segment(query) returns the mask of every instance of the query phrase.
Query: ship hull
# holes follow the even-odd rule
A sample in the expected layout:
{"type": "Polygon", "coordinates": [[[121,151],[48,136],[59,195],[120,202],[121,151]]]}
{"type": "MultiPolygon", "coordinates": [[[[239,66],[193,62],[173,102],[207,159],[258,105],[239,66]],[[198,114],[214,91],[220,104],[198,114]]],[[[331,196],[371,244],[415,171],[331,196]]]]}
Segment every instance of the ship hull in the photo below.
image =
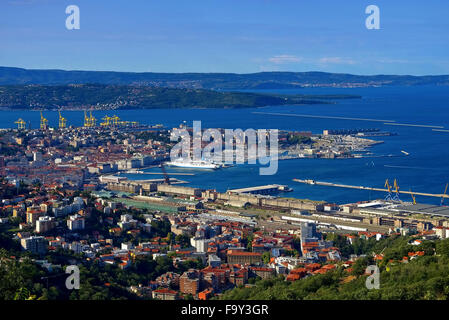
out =
{"type": "Polygon", "coordinates": [[[207,169],[211,170],[218,169],[219,166],[214,164],[204,163],[198,163],[178,162],[167,162],[166,165],[169,166],[184,168],[195,169],[207,169]]]}

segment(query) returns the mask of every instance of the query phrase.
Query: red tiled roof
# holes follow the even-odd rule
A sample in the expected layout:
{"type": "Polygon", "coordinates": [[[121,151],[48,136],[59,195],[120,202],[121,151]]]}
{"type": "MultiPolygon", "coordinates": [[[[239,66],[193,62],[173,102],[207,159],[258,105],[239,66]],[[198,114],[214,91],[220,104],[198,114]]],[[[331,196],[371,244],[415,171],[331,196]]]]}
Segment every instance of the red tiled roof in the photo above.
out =
{"type": "Polygon", "coordinates": [[[228,250],[227,255],[238,256],[260,256],[263,254],[259,253],[243,251],[240,251],[228,250]]]}
{"type": "Polygon", "coordinates": [[[177,291],[171,290],[167,288],[160,288],[162,289],[157,289],[152,292],[161,293],[168,294],[172,294],[174,295],[178,293],[177,291]]]}

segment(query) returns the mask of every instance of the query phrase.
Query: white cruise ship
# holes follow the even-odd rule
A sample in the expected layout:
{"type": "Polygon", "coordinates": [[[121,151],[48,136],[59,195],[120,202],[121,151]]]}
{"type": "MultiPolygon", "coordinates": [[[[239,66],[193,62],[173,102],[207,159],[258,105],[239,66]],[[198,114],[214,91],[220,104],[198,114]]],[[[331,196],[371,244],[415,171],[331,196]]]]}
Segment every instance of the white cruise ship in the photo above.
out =
{"type": "Polygon", "coordinates": [[[179,159],[177,160],[164,163],[168,166],[171,166],[187,168],[202,169],[216,169],[220,168],[220,165],[207,161],[202,160],[200,161],[193,161],[189,159],[179,159]]]}

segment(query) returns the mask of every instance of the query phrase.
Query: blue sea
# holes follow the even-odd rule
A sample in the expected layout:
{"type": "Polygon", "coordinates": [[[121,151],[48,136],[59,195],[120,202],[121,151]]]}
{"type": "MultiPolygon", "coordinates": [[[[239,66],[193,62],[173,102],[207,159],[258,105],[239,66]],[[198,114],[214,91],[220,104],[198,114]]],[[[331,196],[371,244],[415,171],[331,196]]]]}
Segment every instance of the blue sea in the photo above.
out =
{"type": "MultiPolygon", "coordinates": [[[[203,128],[282,129],[320,133],[325,129],[377,128],[383,131],[396,132],[396,136],[379,137],[374,139],[385,141],[369,150],[376,155],[392,154],[394,157],[379,157],[355,159],[300,159],[280,161],[277,174],[272,176],[260,176],[258,165],[240,165],[215,171],[205,171],[174,168],[168,168],[169,172],[191,172],[194,176],[175,176],[188,181],[190,186],[216,189],[221,192],[229,189],[275,183],[288,185],[295,190],[285,196],[342,203],[384,198],[384,193],[300,184],[292,181],[293,178],[315,180],[374,187],[383,187],[385,179],[393,180],[397,179],[402,190],[442,194],[449,179],[449,132],[435,131],[431,129],[449,130],[449,87],[420,86],[418,87],[342,88],[313,88],[289,90],[263,91],[258,92],[270,92],[300,94],[352,94],[361,95],[363,99],[334,100],[337,104],[327,104],[292,106],[276,106],[252,109],[176,109],[95,111],[94,116],[99,119],[106,115],[118,115],[122,120],[137,121],[147,124],[162,124],[168,127],[178,126],[183,120],[190,126],[194,120],[201,120],[203,128]],[[257,114],[253,112],[259,112],[386,120],[404,124],[435,126],[439,128],[387,125],[382,121],[370,121],[257,114]],[[408,152],[410,156],[405,156],[400,150],[408,152]]],[[[14,121],[21,117],[35,128],[39,126],[39,112],[11,111],[1,111],[0,128],[10,128],[15,126],[14,121]]],[[[62,113],[70,125],[83,125],[83,111],[66,111],[62,113]]],[[[52,126],[58,126],[58,113],[48,111],[43,113],[52,126]]],[[[417,197],[417,202],[439,204],[441,199],[417,197]]],[[[158,176],[129,174],[128,177],[134,179],[150,179],[158,176]]],[[[411,196],[401,195],[402,200],[411,202],[411,196]]],[[[150,170],[158,172],[159,168],[150,170]]]]}

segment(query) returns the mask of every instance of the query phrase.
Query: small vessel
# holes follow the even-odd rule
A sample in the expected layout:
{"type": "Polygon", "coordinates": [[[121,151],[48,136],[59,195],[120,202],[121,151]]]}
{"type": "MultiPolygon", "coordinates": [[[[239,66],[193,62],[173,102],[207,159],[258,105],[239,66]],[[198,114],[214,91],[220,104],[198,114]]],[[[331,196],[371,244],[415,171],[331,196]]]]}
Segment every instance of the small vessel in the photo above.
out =
{"type": "Polygon", "coordinates": [[[407,156],[409,155],[409,153],[403,150],[401,150],[402,153],[407,156]]]}
{"type": "Polygon", "coordinates": [[[220,165],[215,163],[203,160],[199,161],[195,161],[188,159],[178,159],[173,161],[168,162],[164,163],[169,166],[181,167],[183,168],[204,169],[216,169],[220,168],[220,165]]]}
{"type": "Polygon", "coordinates": [[[280,185],[278,189],[281,192],[292,192],[293,190],[293,189],[285,185],[280,185]]]}
{"type": "Polygon", "coordinates": [[[133,170],[129,170],[125,172],[127,173],[132,174],[143,174],[144,172],[144,171],[132,169],[133,170]]]}

